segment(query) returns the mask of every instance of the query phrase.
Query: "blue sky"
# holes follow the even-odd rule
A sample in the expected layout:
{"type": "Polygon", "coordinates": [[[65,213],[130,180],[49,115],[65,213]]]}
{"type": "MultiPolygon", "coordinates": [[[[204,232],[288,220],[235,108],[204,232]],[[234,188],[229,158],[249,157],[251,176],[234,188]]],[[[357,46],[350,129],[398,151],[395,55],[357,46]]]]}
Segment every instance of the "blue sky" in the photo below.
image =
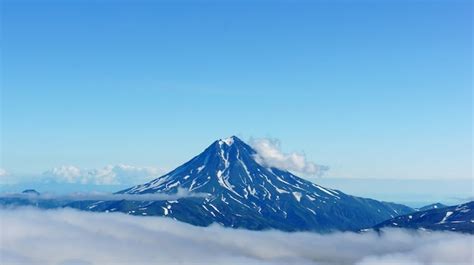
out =
{"type": "Polygon", "coordinates": [[[244,139],[252,137],[279,138],[285,151],[304,152],[309,160],[329,166],[326,178],[437,179],[471,179],[472,157],[472,5],[470,1],[318,1],[311,2],[225,1],[119,1],[15,1],[3,0],[2,4],[1,163],[0,167],[15,174],[37,174],[61,165],[73,165],[83,168],[98,168],[108,165],[124,164],[172,169],[201,151],[214,140],[236,134],[244,139]]]}

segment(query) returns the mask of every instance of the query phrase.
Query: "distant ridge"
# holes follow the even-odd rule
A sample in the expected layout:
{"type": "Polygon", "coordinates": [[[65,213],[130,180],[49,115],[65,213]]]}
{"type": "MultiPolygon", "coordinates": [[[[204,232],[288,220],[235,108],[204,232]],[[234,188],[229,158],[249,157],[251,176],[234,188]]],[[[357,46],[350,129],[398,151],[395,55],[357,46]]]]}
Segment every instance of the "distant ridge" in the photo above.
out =
{"type": "Polygon", "coordinates": [[[405,215],[399,216],[383,222],[373,227],[377,230],[382,228],[391,227],[413,229],[462,232],[474,234],[474,201],[472,201],[467,203],[459,205],[439,208],[434,208],[405,215]]]}
{"type": "Polygon", "coordinates": [[[444,208],[449,206],[439,203],[435,203],[433,204],[427,205],[417,209],[415,210],[424,211],[434,209],[439,209],[444,208]]]}

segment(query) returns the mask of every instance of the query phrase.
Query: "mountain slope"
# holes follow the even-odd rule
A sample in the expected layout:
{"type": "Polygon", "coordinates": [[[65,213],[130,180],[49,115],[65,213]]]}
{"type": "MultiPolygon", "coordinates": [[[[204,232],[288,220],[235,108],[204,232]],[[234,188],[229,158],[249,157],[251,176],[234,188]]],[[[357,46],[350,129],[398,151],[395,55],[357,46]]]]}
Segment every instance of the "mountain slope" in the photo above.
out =
{"type": "Polygon", "coordinates": [[[167,216],[192,224],[205,226],[215,222],[230,227],[261,230],[271,228],[289,231],[309,230],[323,232],[335,230],[355,230],[376,224],[399,215],[415,211],[410,208],[402,205],[351,196],[339,191],[322,187],[298,177],[287,171],[260,165],[255,159],[256,153],[251,147],[236,137],[226,139],[216,141],[203,152],[186,163],[165,175],[147,183],[118,192],[118,194],[148,194],[157,193],[176,194],[187,192],[206,196],[186,197],[171,201],[135,201],[89,202],[74,203],[69,206],[96,211],[119,211],[139,215],[156,215],[167,216]]]}
{"type": "Polygon", "coordinates": [[[416,212],[407,215],[399,216],[381,223],[374,227],[376,229],[387,227],[392,227],[414,229],[419,229],[438,230],[462,232],[474,234],[474,201],[460,205],[441,208],[439,208],[416,212]]]}

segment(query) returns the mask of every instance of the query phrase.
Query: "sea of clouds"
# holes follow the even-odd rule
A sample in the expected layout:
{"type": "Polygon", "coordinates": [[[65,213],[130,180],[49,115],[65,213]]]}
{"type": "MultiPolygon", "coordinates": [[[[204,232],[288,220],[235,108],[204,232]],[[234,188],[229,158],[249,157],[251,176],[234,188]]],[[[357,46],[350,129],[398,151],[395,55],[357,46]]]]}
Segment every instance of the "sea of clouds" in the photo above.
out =
{"type": "Polygon", "coordinates": [[[33,202],[44,200],[74,201],[120,201],[124,200],[131,201],[152,201],[175,200],[183,198],[192,198],[190,197],[204,198],[210,196],[210,194],[204,193],[191,192],[185,189],[178,188],[176,193],[172,194],[159,193],[141,194],[121,194],[98,192],[80,192],[64,194],[48,193],[35,194],[29,193],[0,193],[0,199],[6,199],[10,198],[25,199],[29,200],[33,202]]]}
{"type": "Polygon", "coordinates": [[[208,265],[259,264],[303,264],[338,265],[350,264],[359,265],[408,264],[412,265],[425,264],[473,264],[473,242],[474,236],[449,232],[417,232],[401,230],[386,230],[381,234],[371,232],[359,234],[353,233],[337,233],[322,235],[314,233],[288,233],[277,231],[265,231],[261,232],[224,228],[216,225],[209,227],[196,227],[167,218],[159,217],[143,217],[131,216],[119,213],[101,213],[83,212],[71,209],[41,210],[32,208],[0,209],[1,238],[0,245],[0,263],[6,265],[14,264],[69,265],[113,265],[132,264],[136,265],[167,264],[204,264],[208,265]]]}

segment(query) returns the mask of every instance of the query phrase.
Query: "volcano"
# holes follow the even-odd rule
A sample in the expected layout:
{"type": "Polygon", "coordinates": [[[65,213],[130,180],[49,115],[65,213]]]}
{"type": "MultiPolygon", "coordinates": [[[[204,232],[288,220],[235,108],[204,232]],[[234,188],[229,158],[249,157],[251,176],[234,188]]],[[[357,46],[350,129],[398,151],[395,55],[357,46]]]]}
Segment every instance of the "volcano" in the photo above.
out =
{"type": "Polygon", "coordinates": [[[338,190],[323,187],[297,176],[286,170],[267,166],[258,162],[258,154],[253,148],[237,137],[232,137],[215,141],[201,153],[169,173],[147,183],[131,187],[115,194],[167,194],[171,195],[188,194],[173,200],[141,201],[104,201],[73,206],[93,211],[122,212],[135,215],[164,216],[195,225],[204,226],[217,223],[227,227],[257,230],[274,229],[289,231],[315,231],[319,232],[342,231],[356,231],[362,228],[370,227],[397,216],[413,212],[412,208],[403,205],[348,195],[338,190]]]}

